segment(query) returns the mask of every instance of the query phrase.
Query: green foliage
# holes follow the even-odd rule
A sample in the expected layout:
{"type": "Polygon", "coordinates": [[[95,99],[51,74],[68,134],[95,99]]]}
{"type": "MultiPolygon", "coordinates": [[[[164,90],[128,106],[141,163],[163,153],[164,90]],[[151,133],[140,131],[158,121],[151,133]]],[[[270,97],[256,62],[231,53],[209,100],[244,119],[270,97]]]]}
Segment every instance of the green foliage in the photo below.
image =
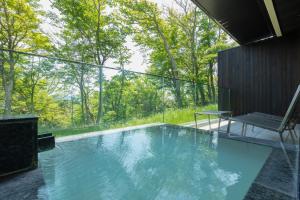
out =
{"type": "MultiPolygon", "coordinates": [[[[39,25],[40,21],[39,17],[42,13],[39,12],[36,7],[37,5],[35,1],[25,0],[0,0],[0,49],[4,48],[11,50],[34,51],[45,49],[49,49],[51,45],[50,44],[48,39],[39,29],[39,25]]],[[[13,98],[15,75],[15,66],[18,61],[19,57],[12,51],[5,53],[2,51],[0,51],[0,72],[1,82],[4,89],[4,112],[6,115],[10,115],[12,111],[13,98]]]]}
{"type": "Polygon", "coordinates": [[[27,61],[23,59],[23,63],[19,62],[16,66],[15,94],[13,96],[13,112],[20,114],[33,114],[39,116],[39,122],[41,127],[46,126],[49,128],[64,127],[70,124],[70,116],[65,114],[69,112],[61,104],[65,103],[56,99],[49,94],[49,89],[50,83],[46,80],[53,75],[53,67],[52,63],[47,60],[43,60],[39,62],[35,63],[34,60],[27,60],[27,61]]]}
{"type": "MultiPolygon", "coordinates": [[[[73,128],[57,130],[53,130],[53,134],[58,137],[66,136],[70,135],[74,135],[78,134],[91,132],[100,131],[108,129],[119,128],[131,126],[135,126],[139,125],[155,123],[162,122],[164,117],[165,118],[165,122],[171,124],[178,124],[178,125],[189,122],[193,122],[194,118],[193,119],[194,113],[194,112],[204,110],[217,110],[217,105],[213,104],[215,105],[209,105],[196,110],[192,108],[181,109],[169,110],[164,113],[159,113],[151,115],[150,116],[138,119],[133,119],[125,123],[116,123],[106,124],[106,126],[91,126],[79,128],[73,128]]],[[[206,119],[206,116],[199,116],[198,120],[205,119],[206,119]]]]}
{"type": "Polygon", "coordinates": [[[33,1],[27,0],[1,0],[0,3],[1,7],[0,18],[0,43],[2,48],[13,49],[20,48],[20,43],[31,44],[39,45],[35,42],[38,41],[37,37],[42,38],[42,35],[36,32],[38,28],[39,24],[38,14],[34,8],[29,4],[33,1]]]}
{"type": "Polygon", "coordinates": [[[82,82],[80,84],[82,111],[82,116],[83,120],[88,122],[93,120],[94,117],[97,123],[101,122],[103,115],[103,70],[101,66],[105,64],[109,59],[115,59],[115,62],[119,63],[122,65],[128,61],[130,53],[127,52],[128,50],[125,45],[125,41],[129,31],[127,27],[123,25],[118,16],[116,11],[111,7],[114,6],[114,2],[105,0],[84,0],[80,1],[76,0],[55,0],[53,4],[60,12],[62,17],[61,22],[63,27],[63,33],[61,37],[65,42],[63,48],[68,50],[67,52],[63,51],[58,52],[63,55],[67,54],[72,59],[76,58],[83,62],[90,62],[92,59],[98,66],[98,71],[96,79],[99,83],[98,88],[98,102],[97,113],[92,117],[92,111],[88,111],[90,106],[86,97],[87,95],[82,82]],[[75,52],[73,52],[75,47],[76,48],[75,52]],[[70,43],[72,48],[70,50],[70,43]]]}
{"type": "Polygon", "coordinates": [[[180,9],[162,8],[148,0],[54,0],[51,5],[59,12],[47,13],[40,10],[38,0],[0,0],[0,48],[50,54],[54,57],[60,57],[79,62],[70,62],[34,56],[27,56],[9,51],[0,51],[0,114],[34,114],[40,116],[39,123],[40,132],[54,131],[59,136],[101,130],[110,128],[166,121],[164,122],[179,124],[193,120],[194,107],[214,110],[217,97],[215,64],[218,51],[228,48],[232,45],[226,34],[201,11],[187,0],[174,0],[180,9]],[[168,78],[132,73],[125,70],[132,53],[126,44],[129,39],[133,41],[149,59],[146,72],[169,77],[168,78]],[[40,30],[42,18],[46,14],[52,21],[52,25],[60,28],[59,32],[55,35],[57,40],[51,40],[40,30]],[[108,62],[116,64],[120,67],[111,74],[108,69],[102,67],[108,62]],[[190,81],[182,81],[178,79],[185,79],[190,81]],[[83,63],[96,63],[91,65],[83,63]]]}

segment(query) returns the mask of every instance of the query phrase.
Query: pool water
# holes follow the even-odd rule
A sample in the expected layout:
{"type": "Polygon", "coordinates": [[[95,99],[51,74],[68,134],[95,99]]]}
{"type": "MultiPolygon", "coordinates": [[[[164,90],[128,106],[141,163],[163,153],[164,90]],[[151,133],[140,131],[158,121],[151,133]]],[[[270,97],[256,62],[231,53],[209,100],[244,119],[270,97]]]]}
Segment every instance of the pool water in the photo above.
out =
{"type": "Polygon", "coordinates": [[[39,189],[39,199],[62,200],[138,200],[159,199],[166,200],[170,199],[187,200],[201,199],[206,200],[239,200],[243,198],[272,150],[268,147],[226,139],[219,138],[215,135],[205,133],[194,129],[168,125],[162,125],[148,128],[129,131],[89,138],[70,142],[58,143],[55,149],[39,154],[39,162],[45,181],[45,185],[39,189]]]}

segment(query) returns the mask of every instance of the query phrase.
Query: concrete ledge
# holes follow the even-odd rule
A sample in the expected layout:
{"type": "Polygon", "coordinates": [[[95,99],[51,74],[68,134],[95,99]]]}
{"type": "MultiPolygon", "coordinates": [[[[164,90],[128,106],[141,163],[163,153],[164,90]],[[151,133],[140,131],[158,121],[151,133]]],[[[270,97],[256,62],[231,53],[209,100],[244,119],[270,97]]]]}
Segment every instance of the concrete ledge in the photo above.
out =
{"type": "Polygon", "coordinates": [[[154,126],[164,125],[164,123],[154,123],[150,124],[142,125],[126,127],[124,128],[112,129],[101,131],[92,132],[75,135],[68,136],[56,138],[55,141],[57,143],[66,142],[71,141],[78,140],[86,138],[93,137],[101,135],[104,135],[116,133],[123,131],[128,131],[137,129],[146,128],[154,126]]]}
{"type": "MultiPolygon", "coordinates": [[[[209,119],[205,119],[203,120],[199,120],[197,121],[197,125],[200,129],[201,126],[205,126],[209,125],[208,120],[209,119]]],[[[195,122],[193,121],[194,122],[189,122],[181,124],[179,125],[183,126],[188,127],[193,127],[195,126],[195,122]]],[[[216,123],[218,123],[218,119],[211,119],[211,124],[216,123]]]]}

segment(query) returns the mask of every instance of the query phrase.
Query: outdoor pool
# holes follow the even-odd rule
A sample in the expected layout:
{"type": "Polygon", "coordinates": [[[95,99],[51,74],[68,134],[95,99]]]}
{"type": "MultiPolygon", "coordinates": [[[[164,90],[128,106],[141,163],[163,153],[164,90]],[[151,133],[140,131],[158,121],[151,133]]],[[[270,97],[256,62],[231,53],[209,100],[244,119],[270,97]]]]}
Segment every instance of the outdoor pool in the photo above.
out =
{"type": "Polygon", "coordinates": [[[190,200],[197,199],[210,200],[239,200],[243,199],[266,160],[272,151],[271,147],[264,146],[227,139],[220,138],[216,135],[209,134],[194,129],[168,125],[162,125],[153,127],[115,133],[68,142],[58,143],[55,149],[39,154],[39,164],[46,184],[38,189],[38,198],[54,200],[97,200],[101,199],[108,200],[118,200],[169,199],[190,200]]]}

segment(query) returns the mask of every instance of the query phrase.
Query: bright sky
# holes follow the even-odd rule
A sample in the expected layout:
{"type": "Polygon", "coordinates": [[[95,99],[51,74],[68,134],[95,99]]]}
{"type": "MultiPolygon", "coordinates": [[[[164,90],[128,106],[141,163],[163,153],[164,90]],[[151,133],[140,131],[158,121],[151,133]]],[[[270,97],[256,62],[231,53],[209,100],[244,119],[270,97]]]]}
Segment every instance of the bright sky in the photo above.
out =
{"type": "MultiPolygon", "coordinates": [[[[130,63],[125,66],[125,68],[134,71],[140,72],[144,72],[147,68],[147,58],[135,44],[131,39],[128,39],[126,44],[129,50],[130,48],[132,55],[132,56],[130,60],[130,63]]],[[[60,30],[50,25],[50,19],[44,18],[44,22],[42,25],[42,29],[49,35],[54,38],[55,38],[55,34],[60,30]]],[[[161,7],[172,7],[176,8],[176,6],[174,0],[150,0],[154,2],[155,2],[161,7]]],[[[43,10],[48,11],[52,11],[56,12],[51,8],[51,5],[50,0],[40,0],[40,4],[42,5],[43,10]]],[[[110,60],[104,65],[114,67],[118,67],[117,65],[113,63],[113,60],[110,60]]],[[[109,73],[111,75],[115,74],[111,70],[109,73]]]]}

